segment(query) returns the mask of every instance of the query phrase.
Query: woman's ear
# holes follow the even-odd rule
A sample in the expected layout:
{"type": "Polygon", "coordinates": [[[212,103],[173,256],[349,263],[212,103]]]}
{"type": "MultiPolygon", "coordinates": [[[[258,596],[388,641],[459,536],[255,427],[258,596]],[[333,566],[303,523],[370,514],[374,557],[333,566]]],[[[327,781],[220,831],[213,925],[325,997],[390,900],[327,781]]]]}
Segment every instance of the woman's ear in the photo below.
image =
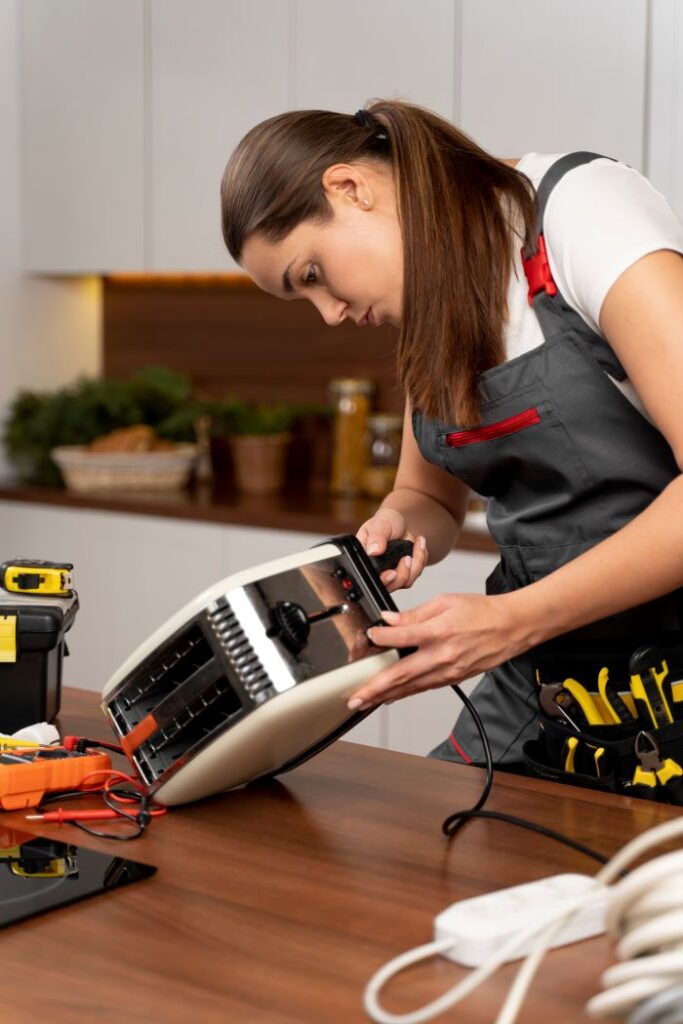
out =
{"type": "Polygon", "coordinates": [[[373,202],[373,194],[368,179],[358,167],[348,164],[335,164],[326,169],[322,177],[322,183],[325,194],[329,202],[333,205],[338,202],[349,203],[364,210],[369,209],[373,202]]]}

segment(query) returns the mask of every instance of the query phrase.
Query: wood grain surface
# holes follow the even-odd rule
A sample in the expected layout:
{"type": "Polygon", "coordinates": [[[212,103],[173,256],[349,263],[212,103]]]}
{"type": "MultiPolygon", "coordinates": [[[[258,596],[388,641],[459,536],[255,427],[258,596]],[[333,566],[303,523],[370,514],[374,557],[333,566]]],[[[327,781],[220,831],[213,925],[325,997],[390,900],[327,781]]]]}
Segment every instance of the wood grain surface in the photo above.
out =
{"type": "MultiPolygon", "coordinates": [[[[372,972],[400,952],[431,939],[433,916],[456,900],[563,871],[594,872],[596,863],[559,845],[503,823],[472,821],[450,845],[439,832],[444,816],[475,801],[484,778],[480,770],[340,742],[282,779],[260,783],[183,808],[154,821],[145,837],[125,844],[91,839],[70,826],[44,826],[45,834],[158,865],[158,873],[150,879],[10,927],[2,936],[3,1002],[14,1024],[40,1020],[74,1023],[86,1016],[101,1022],[209,1024],[362,1024],[366,1019],[360,999],[372,972]]],[[[498,774],[488,806],[548,824],[610,855],[630,838],[677,812],[663,806],[498,774]]],[[[549,953],[521,1015],[523,1024],[574,1024],[586,1019],[582,1009],[612,957],[608,939],[595,939],[549,953]]],[[[407,1012],[439,994],[464,972],[445,960],[435,960],[392,981],[384,1001],[393,1012],[407,1012]]],[[[491,1024],[514,972],[510,965],[463,1004],[435,1019],[440,1024],[491,1024]]],[[[65,732],[111,739],[93,693],[67,689],[59,724],[65,732]]],[[[4,816],[3,824],[26,827],[22,813],[4,816]]]]}
{"type": "Polygon", "coordinates": [[[340,377],[365,377],[375,382],[374,410],[399,410],[404,406],[395,382],[395,360],[398,332],[390,326],[358,328],[350,319],[331,329],[309,301],[285,302],[258,290],[245,275],[232,278],[161,278],[144,277],[105,278],[103,289],[103,368],[105,375],[125,378],[143,366],[162,365],[186,374],[200,392],[217,396],[229,395],[266,402],[328,402],[328,381],[340,377]]]}

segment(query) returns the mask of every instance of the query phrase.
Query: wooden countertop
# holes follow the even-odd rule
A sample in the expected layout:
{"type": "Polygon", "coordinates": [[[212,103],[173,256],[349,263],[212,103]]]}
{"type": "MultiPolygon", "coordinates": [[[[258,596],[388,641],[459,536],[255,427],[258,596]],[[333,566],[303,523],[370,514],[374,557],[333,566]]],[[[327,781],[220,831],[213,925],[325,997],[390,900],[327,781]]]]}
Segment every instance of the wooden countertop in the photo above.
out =
{"type": "MultiPolygon", "coordinates": [[[[207,522],[316,533],[331,536],[344,533],[355,533],[361,523],[373,513],[379,502],[361,498],[353,499],[336,498],[328,494],[300,491],[265,497],[255,497],[209,486],[199,486],[189,490],[166,492],[103,492],[96,495],[74,493],[65,489],[35,487],[6,481],[0,483],[0,499],[63,507],[93,509],[207,522]]],[[[496,553],[497,549],[488,533],[466,528],[461,532],[456,549],[496,553]]]]}
{"type": "MultiPolygon", "coordinates": [[[[482,770],[340,742],[291,773],[187,806],[154,820],[145,836],[127,843],[97,840],[69,826],[25,821],[23,812],[4,813],[3,826],[155,864],[159,872],[148,880],[11,926],[3,934],[3,998],[15,1021],[46,1020],[61,1024],[82,1020],[185,1023],[189,1019],[206,1024],[368,1024],[360,1001],[367,981],[390,957],[431,939],[434,916],[454,901],[561,872],[593,873],[599,865],[565,846],[491,819],[470,822],[450,844],[439,831],[442,820],[456,809],[470,806],[481,793],[482,770]]],[[[500,773],[495,778],[487,809],[517,814],[565,833],[608,855],[648,828],[680,814],[678,808],[500,773]]],[[[582,1007],[599,988],[599,976],[615,958],[611,943],[603,936],[548,953],[519,1017],[526,1024],[575,1024],[587,1020],[582,1007]]],[[[464,974],[463,969],[438,957],[390,982],[384,1005],[402,1014],[436,997],[464,974]]],[[[508,965],[455,1009],[434,1018],[435,1023],[486,1024],[494,1019],[517,967],[508,965]]],[[[62,732],[111,739],[94,692],[66,689],[60,723],[62,732]]]]}

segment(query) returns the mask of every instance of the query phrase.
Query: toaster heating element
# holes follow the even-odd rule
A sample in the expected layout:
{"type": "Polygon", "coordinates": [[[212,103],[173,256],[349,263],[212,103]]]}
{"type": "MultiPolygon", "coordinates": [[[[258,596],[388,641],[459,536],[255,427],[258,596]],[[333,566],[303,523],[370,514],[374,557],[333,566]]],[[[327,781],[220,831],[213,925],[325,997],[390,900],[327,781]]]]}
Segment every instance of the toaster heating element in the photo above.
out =
{"type": "Polygon", "coordinates": [[[371,559],[354,536],[344,536],[300,553],[229,576],[200,594],[151,636],[124,664],[105,687],[102,706],[130,761],[158,803],[180,804],[297,766],[351,728],[368,713],[350,712],[345,703],[356,689],[405,652],[372,646],[365,634],[369,626],[379,621],[381,611],[396,609],[378,574],[395,563],[413,547],[408,542],[394,541],[382,559],[371,559]]]}

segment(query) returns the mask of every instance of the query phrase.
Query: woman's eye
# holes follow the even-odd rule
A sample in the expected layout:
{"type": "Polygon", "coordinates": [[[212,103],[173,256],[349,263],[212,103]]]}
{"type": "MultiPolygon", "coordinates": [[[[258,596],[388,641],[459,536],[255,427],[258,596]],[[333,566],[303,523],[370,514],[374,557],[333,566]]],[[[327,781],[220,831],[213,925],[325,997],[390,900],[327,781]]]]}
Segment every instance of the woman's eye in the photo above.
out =
{"type": "Polygon", "coordinates": [[[317,274],[315,269],[312,265],[308,271],[304,278],[304,284],[314,284],[317,280],[317,274]]]}

